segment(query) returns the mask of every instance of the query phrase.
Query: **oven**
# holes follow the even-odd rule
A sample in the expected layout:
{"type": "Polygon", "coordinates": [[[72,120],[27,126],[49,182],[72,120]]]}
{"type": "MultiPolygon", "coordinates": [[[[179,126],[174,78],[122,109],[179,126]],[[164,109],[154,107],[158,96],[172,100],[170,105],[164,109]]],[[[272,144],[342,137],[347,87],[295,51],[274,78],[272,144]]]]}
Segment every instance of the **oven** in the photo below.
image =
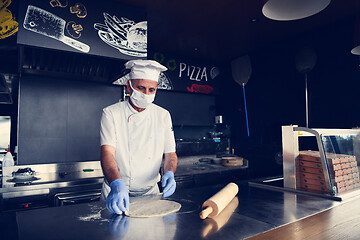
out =
{"type": "Polygon", "coordinates": [[[54,206],[61,206],[72,205],[82,203],[86,203],[98,201],[100,200],[101,193],[101,189],[97,189],[95,190],[82,191],[70,192],[62,193],[58,193],[54,195],[54,206]]]}

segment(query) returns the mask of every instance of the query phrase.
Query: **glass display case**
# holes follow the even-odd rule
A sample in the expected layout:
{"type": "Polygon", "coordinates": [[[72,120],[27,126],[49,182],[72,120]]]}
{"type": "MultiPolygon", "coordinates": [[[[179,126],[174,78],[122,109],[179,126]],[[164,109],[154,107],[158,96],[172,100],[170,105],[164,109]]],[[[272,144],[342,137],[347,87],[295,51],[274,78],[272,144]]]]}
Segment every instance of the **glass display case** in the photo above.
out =
{"type": "Polygon", "coordinates": [[[282,126],[283,155],[283,186],[285,188],[314,193],[335,196],[340,196],[344,193],[353,192],[360,189],[358,164],[359,166],[360,144],[360,129],[314,129],[294,126],[282,126]],[[304,144],[303,138],[314,138],[314,143],[309,150],[309,145],[304,144]]]}
{"type": "Polygon", "coordinates": [[[338,201],[360,195],[360,191],[359,171],[358,166],[360,162],[360,128],[348,129],[313,129],[291,125],[289,126],[282,126],[282,146],[283,176],[278,176],[254,180],[249,182],[250,186],[281,191],[285,191],[304,194],[326,198],[338,201]]]}

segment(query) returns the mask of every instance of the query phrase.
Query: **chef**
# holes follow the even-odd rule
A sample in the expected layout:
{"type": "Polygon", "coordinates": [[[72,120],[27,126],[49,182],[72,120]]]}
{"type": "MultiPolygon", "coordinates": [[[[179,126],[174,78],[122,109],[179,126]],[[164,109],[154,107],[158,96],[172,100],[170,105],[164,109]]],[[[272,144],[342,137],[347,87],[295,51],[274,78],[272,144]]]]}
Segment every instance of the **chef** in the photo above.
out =
{"type": "Polygon", "coordinates": [[[175,142],[170,113],[161,107],[152,103],[155,97],[159,76],[162,71],[166,71],[168,69],[155,61],[151,60],[132,60],[125,63],[125,67],[130,70],[130,79],[127,83],[127,88],[130,94],[129,100],[117,103],[104,108],[102,113],[100,134],[101,142],[101,165],[105,177],[103,185],[101,198],[106,201],[106,205],[109,211],[118,214],[129,210],[129,196],[138,196],[148,194],[154,194],[160,192],[157,183],[161,180],[161,184],[163,188],[163,197],[167,197],[171,195],[175,192],[176,186],[174,175],[177,165],[177,156],[175,150],[175,142]],[[160,179],[159,171],[164,156],[164,176],[160,179]]]}

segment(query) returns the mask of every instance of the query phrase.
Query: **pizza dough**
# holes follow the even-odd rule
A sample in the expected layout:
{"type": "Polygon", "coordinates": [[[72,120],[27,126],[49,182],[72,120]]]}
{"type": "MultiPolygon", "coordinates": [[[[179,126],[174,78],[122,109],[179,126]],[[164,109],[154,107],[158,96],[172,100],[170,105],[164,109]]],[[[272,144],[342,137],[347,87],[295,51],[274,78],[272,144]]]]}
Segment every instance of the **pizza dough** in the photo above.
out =
{"type": "Polygon", "coordinates": [[[125,213],[126,216],[133,217],[145,218],[150,217],[155,217],[167,215],[179,211],[182,205],[178,203],[173,201],[165,200],[145,200],[141,201],[138,201],[130,203],[130,211],[125,213]]]}

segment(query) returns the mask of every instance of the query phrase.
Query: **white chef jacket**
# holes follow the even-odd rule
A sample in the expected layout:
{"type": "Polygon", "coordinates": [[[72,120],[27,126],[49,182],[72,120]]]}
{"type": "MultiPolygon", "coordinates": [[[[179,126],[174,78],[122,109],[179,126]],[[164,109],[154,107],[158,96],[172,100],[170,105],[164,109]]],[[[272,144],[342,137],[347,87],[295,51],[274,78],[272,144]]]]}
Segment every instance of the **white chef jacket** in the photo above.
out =
{"type": "MultiPolygon", "coordinates": [[[[166,110],[154,104],[150,104],[145,110],[138,112],[126,101],[114,104],[103,109],[101,120],[100,139],[102,145],[109,145],[115,147],[115,158],[120,174],[129,190],[130,196],[134,196],[158,192],[157,183],[160,179],[159,171],[164,153],[176,152],[175,142],[170,113],[166,110]]],[[[102,199],[106,198],[110,190],[108,183],[105,178],[103,186],[102,199]]]]}

